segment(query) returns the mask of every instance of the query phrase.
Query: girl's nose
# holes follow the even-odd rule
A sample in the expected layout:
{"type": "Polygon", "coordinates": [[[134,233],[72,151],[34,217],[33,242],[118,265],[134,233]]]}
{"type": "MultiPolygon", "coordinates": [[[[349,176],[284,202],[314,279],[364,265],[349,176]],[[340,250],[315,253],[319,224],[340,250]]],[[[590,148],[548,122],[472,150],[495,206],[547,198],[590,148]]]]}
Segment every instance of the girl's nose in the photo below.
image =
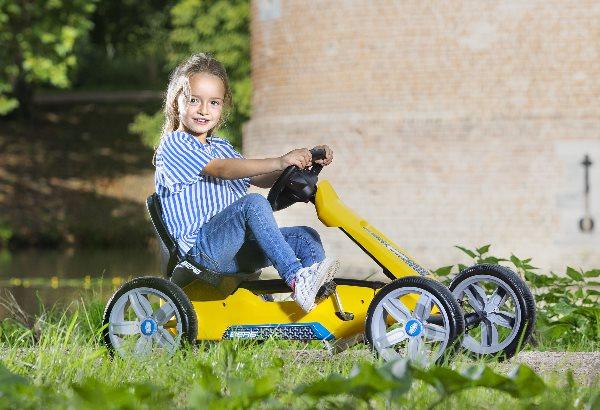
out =
{"type": "Polygon", "coordinates": [[[198,108],[201,114],[205,115],[208,114],[208,104],[209,103],[199,104],[198,108]]]}

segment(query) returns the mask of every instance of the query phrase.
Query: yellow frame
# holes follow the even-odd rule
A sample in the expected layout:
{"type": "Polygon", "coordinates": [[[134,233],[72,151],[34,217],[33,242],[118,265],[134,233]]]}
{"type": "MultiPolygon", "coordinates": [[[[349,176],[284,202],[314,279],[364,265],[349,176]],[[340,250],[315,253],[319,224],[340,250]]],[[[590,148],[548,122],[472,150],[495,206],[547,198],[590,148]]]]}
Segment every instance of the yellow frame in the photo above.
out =
{"type": "MultiPolygon", "coordinates": [[[[195,281],[183,289],[191,300],[198,319],[198,340],[221,340],[226,330],[232,326],[284,325],[307,323],[318,323],[328,330],[335,339],[349,338],[363,332],[367,309],[376,293],[375,289],[358,284],[354,285],[337,285],[337,291],[345,311],[352,312],[354,316],[353,320],[344,321],[335,315],[336,309],[333,295],[322,301],[311,312],[306,313],[293,301],[274,302],[265,300],[259,295],[270,292],[240,288],[230,295],[224,297],[215,289],[199,281],[195,281]]],[[[319,182],[315,200],[315,205],[318,217],[325,226],[340,228],[381,266],[388,277],[394,279],[410,275],[429,275],[429,271],[423,268],[411,257],[382,233],[343,204],[328,181],[324,180],[319,182]]],[[[403,297],[403,302],[412,310],[417,300],[411,295],[403,297]]]]}

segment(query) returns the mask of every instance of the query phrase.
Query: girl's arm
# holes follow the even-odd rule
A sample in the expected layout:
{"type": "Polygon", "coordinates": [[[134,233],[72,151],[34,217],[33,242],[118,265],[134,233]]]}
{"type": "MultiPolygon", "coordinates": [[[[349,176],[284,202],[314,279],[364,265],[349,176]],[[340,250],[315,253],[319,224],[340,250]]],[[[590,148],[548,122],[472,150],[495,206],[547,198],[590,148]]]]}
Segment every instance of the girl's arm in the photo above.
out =
{"type": "Polygon", "coordinates": [[[294,150],[281,157],[276,158],[256,159],[226,158],[228,159],[212,159],[203,169],[203,173],[215,177],[223,179],[239,179],[243,178],[261,176],[258,180],[259,183],[266,183],[271,178],[275,178],[274,175],[282,171],[290,165],[295,165],[302,169],[311,164],[312,157],[308,149],[303,148],[294,150]]]}
{"type": "MultiPolygon", "coordinates": [[[[282,173],[282,171],[276,171],[269,173],[255,176],[251,178],[250,183],[255,186],[262,188],[271,188],[277,179],[282,173]]],[[[321,165],[326,166],[332,162],[333,158],[333,152],[329,146],[325,145],[319,145],[314,148],[321,148],[325,149],[326,153],[326,158],[321,160],[317,160],[316,162],[321,165]]]]}
{"type": "Polygon", "coordinates": [[[280,171],[276,171],[266,174],[258,175],[250,178],[250,184],[261,188],[271,188],[282,173],[284,171],[278,170],[280,171]]]}

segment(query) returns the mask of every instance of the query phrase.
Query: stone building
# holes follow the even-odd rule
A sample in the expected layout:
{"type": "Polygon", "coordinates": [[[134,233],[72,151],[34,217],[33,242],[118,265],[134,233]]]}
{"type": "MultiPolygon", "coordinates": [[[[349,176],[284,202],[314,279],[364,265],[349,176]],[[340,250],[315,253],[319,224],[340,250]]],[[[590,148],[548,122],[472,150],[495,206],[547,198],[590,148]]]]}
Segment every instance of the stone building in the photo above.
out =
{"type": "MultiPolygon", "coordinates": [[[[244,130],[243,149],[248,158],[282,154],[293,148],[327,143],[335,150],[334,164],[323,171],[322,177],[330,180],[343,201],[429,268],[469,261],[452,245],[477,246],[492,244],[492,253],[502,256],[532,257],[537,267],[563,272],[566,265],[585,268],[600,267],[600,2],[596,1],[409,1],[342,1],[256,0],[252,2],[252,45],[253,115],[244,130]],[[592,163],[589,168],[589,214],[596,219],[596,229],[583,233],[578,223],[585,215],[584,158],[587,153],[592,163]]],[[[341,256],[346,275],[364,276],[378,268],[337,229],[327,229],[319,223],[311,206],[299,204],[276,215],[282,225],[305,224],[316,227],[325,239],[327,251],[341,256]]]]}

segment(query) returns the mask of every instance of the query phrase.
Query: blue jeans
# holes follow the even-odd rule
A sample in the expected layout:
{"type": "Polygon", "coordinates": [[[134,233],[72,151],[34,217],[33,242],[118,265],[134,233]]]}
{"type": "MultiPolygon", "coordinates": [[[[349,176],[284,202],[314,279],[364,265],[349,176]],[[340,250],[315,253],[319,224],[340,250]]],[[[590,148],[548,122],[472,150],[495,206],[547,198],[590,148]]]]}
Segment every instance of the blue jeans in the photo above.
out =
{"type": "Polygon", "coordinates": [[[252,272],[258,269],[273,265],[287,284],[292,284],[299,269],[321,261],[325,258],[323,247],[318,233],[313,228],[301,226],[297,227],[279,228],[274,218],[272,209],[266,198],[259,194],[251,193],[241,198],[219,212],[201,227],[195,244],[188,253],[196,262],[214,271],[227,273],[240,272],[252,272]]]}

